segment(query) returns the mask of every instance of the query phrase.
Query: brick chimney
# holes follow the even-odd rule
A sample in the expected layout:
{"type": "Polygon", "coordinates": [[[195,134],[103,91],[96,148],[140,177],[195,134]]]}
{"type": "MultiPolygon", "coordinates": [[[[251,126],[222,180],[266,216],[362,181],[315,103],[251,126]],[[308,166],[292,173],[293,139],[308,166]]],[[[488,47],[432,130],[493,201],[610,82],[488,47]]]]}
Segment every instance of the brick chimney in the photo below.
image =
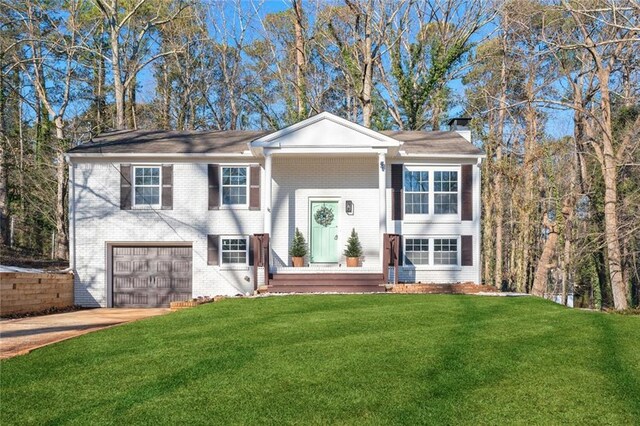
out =
{"type": "Polygon", "coordinates": [[[451,131],[455,131],[468,141],[471,142],[471,131],[469,125],[472,118],[464,117],[457,118],[453,118],[449,120],[448,124],[451,131]]]}

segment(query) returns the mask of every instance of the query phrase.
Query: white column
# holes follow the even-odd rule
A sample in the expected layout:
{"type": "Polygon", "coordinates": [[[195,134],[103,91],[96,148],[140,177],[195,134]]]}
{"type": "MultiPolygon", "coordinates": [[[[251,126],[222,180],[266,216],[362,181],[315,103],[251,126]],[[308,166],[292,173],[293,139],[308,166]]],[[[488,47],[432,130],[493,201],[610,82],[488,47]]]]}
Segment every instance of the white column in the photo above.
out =
{"type": "Polygon", "coordinates": [[[383,262],[384,240],[384,235],[387,231],[387,215],[386,192],[386,171],[387,167],[386,160],[386,156],[384,153],[380,153],[378,157],[378,176],[379,180],[378,184],[379,188],[379,242],[380,249],[379,254],[381,265],[383,262]]]}
{"type": "Polygon", "coordinates": [[[272,228],[272,218],[271,214],[272,194],[272,157],[270,153],[265,153],[265,174],[263,210],[263,221],[264,219],[263,232],[268,233],[271,238],[272,228]]]}

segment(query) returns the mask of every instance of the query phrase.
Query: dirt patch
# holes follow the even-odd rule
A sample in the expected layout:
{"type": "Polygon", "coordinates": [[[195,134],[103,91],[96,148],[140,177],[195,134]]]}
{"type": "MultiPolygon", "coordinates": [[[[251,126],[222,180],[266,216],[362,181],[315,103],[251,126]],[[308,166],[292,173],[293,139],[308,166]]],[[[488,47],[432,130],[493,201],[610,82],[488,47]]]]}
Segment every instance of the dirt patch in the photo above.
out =
{"type": "Polygon", "coordinates": [[[54,307],[40,311],[24,313],[14,314],[1,315],[0,318],[5,319],[15,319],[40,316],[71,312],[82,310],[93,309],[76,305],[62,308],[58,308],[54,307]]]}

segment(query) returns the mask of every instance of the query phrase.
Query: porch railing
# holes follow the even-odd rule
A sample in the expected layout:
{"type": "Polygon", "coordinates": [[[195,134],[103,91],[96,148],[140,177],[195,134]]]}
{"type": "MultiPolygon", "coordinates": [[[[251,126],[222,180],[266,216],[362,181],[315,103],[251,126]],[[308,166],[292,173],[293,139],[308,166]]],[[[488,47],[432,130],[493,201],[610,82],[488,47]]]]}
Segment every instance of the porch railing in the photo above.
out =
{"type": "Polygon", "coordinates": [[[264,285],[269,285],[269,255],[270,251],[269,238],[269,233],[263,233],[261,234],[255,234],[252,236],[254,265],[253,272],[254,286],[256,290],[258,286],[258,270],[261,266],[264,271],[264,285]]]}
{"type": "Polygon", "coordinates": [[[389,266],[393,266],[394,270],[394,284],[398,284],[399,280],[399,265],[401,249],[401,236],[398,234],[391,234],[385,233],[384,237],[383,270],[383,279],[384,283],[388,283],[389,275],[389,266]]]}

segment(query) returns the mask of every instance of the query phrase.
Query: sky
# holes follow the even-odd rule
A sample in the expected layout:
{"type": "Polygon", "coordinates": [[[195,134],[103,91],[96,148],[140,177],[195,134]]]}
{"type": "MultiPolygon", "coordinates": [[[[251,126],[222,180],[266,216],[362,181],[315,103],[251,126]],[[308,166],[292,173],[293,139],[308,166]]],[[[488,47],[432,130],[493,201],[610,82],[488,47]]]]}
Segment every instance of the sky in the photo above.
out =
{"type": "MultiPolygon", "coordinates": [[[[545,129],[548,134],[553,137],[559,137],[572,134],[573,130],[572,117],[571,111],[554,110],[549,112],[549,116],[545,129]]],[[[137,95],[139,101],[145,103],[151,102],[155,96],[156,87],[153,75],[153,64],[150,64],[142,70],[138,77],[138,85],[139,87],[137,95]]],[[[252,11],[256,4],[262,4],[259,12],[261,16],[271,13],[281,12],[290,8],[291,4],[290,0],[272,0],[261,3],[258,0],[254,1],[247,1],[241,0],[240,4],[252,11]]],[[[463,100],[465,88],[460,78],[450,82],[449,86],[455,98],[459,100],[463,100]]],[[[230,2],[219,2],[216,0],[211,0],[214,4],[221,5],[230,22],[234,22],[235,10],[234,4],[230,2]]],[[[449,111],[449,117],[464,116],[469,116],[464,111],[460,102],[449,111]]],[[[489,35],[491,28],[487,26],[477,34],[473,40],[476,43],[489,35]]],[[[249,37],[261,37],[258,27],[249,31],[249,37]]],[[[214,34],[215,30],[212,23],[208,23],[209,32],[214,34]]],[[[257,21],[253,26],[258,26],[257,21]]]]}

